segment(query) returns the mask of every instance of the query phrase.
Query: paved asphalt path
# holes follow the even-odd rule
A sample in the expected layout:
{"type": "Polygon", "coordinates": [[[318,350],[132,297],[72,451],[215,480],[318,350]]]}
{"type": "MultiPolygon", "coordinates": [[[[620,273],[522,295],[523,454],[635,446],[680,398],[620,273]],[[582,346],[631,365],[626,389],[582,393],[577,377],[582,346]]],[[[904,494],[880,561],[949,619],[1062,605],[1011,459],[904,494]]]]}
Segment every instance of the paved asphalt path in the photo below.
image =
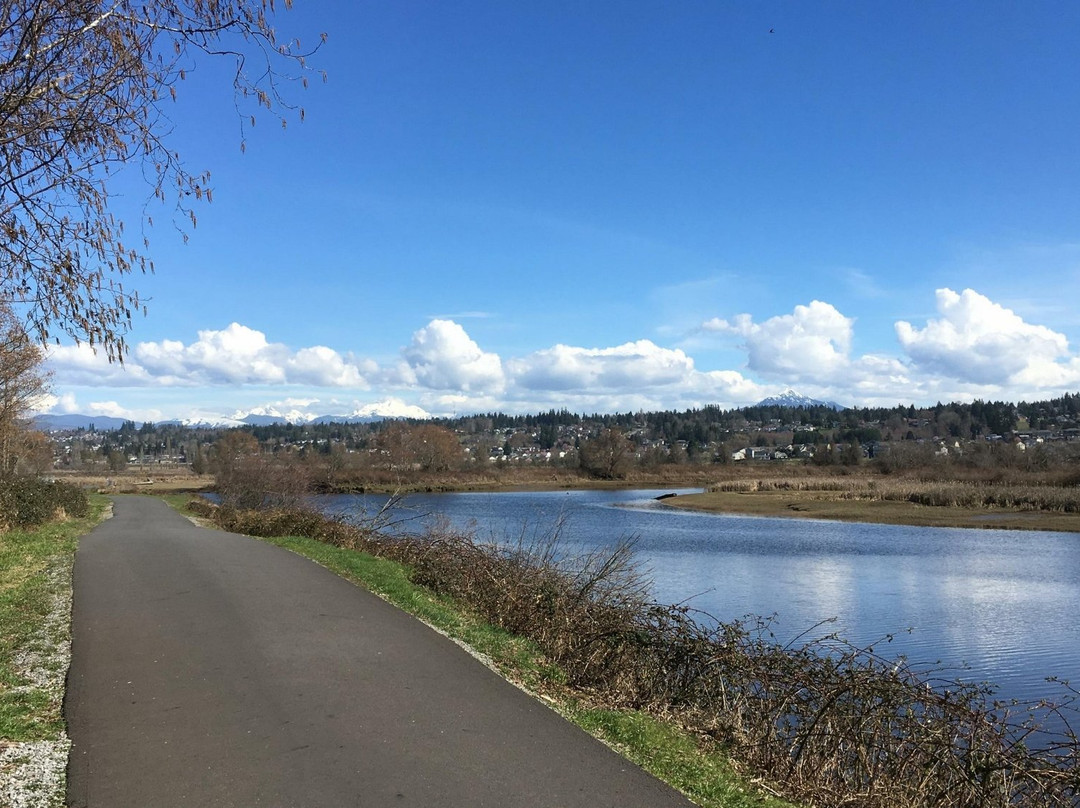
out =
{"type": "Polygon", "coordinates": [[[196,527],[155,498],[117,497],[114,516],[83,539],[76,557],[74,580],[73,651],[66,710],[73,746],[69,763],[68,805],[77,807],[142,808],[246,806],[489,806],[493,808],[690,806],[688,801],[509,684],[444,637],[376,597],[298,555],[246,537],[196,527]]]}

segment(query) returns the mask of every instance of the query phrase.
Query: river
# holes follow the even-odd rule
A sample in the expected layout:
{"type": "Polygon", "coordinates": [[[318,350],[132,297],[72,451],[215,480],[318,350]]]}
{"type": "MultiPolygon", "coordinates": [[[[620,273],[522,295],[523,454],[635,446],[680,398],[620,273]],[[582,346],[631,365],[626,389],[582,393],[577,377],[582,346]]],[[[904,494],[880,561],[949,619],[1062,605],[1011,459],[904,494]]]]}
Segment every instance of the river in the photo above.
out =
{"type": "MultiPolygon", "coordinates": [[[[828,629],[890,657],[903,654],[919,666],[946,665],[952,675],[997,685],[999,697],[1026,700],[1062,696],[1061,686],[1046,682],[1048,675],[1067,679],[1080,672],[1080,533],[931,528],[696,513],[668,507],[654,498],[671,490],[415,494],[406,500],[407,513],[419,517],[404,528],[415,531],[421,522],[444,519],[456,527],[474,530],[479,539],[501,541],[542,537],[562,518],[561,538],[570,553],[633,538],[640,562],[649,570],[655,599],[667,603],[684,602],[723,621],[751,615],[774,615],[777,638],[793,637],[828,617],[837,619],[828,629]]],[[[338,496],[321,498],[322,508],[337,513],[371,512],[381,501],[375,497],[338,496]]]]}

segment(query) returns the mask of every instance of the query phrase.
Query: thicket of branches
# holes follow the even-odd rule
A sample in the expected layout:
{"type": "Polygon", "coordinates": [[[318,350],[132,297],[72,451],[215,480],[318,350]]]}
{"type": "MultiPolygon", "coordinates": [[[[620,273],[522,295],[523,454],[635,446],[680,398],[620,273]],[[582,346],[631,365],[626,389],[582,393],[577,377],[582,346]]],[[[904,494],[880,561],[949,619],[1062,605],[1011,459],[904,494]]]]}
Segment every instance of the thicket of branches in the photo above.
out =
{"type": "Polygon", "coordinates": [[[210,461],[211,469],[215,477],[215,489],[220,498],[222,508],[227,511],[235,511],[299,507],[312,486],[305,466],[292,462],[287,458],[261,452],[257,442],[248,432],[230,431],[214,445],[210,461]]]}
{"type": "Polygon", "coordinates": [[[13,529],[19,529],[31,527],[55,520],[62,520],[70,517],[81,518],[89,514],[89,501],[85,491],[74,485],[58,482],[49,482],[28,476],[5,479],[0,487],[0,533],[13,529]]]}
{"type": "Polygon", "coordinates": [[[37,466],[35,458],[47,457],[48,465],[52,463],[52,452],[42,435],[29,429],[28,415],[31,409],[47,390],[48,377],[42,366],[44,357],[41,348],[32,341],[9,307],[0,302],[0,481],[5,485],[10,484],[10,478],[24,465],[37,466]]]}
{"type": "MultiPolygon", "coordinates": [[[[143,173],[149,196],[173,208],[166,213],[196,225],[192,202],[210,198],[209,172],[190,170],[167,141],[171,128],[164,106],[198,56],[224,57],[234,62],[233,86],[242,120],[260,107],[282,116],[292,108],[278,90],[293,73],[305,82],[307,49],[296,41],[280,42],[271,23],[275,0],[0,0],[0,302],[19,305],[29,331],[44,342],[63,333],[103,349],[110,359],[123,358],[126,330],[142,302],[126,276],[152,270],[144,226],[131,231],[110,209],[112,181],[125,166],[143,173]]],[[[153,224],[148,213],[142,225],[153,224]]]]}

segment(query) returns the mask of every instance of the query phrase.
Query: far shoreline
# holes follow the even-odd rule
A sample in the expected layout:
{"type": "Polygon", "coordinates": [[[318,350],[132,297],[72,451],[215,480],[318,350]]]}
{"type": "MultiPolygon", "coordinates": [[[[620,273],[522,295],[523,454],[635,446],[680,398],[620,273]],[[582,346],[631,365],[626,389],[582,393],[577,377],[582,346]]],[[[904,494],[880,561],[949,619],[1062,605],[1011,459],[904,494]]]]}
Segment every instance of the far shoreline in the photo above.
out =
{"type": "MultiPolygon", "coordinates": [[[[540,471],[532,468],[525,473],[492,475],[446,474],[395,480],[381,480],[324,488],[321,494],[372,494],[501,493],[588,490],[648,490],[701,489],[703,493],[680,494],[663,498],[663,505],[690,511],[762,517],[814,519],[861,523],[975,529],[1033,530],[1080,534],[1080,513],[1033,509],[1025,510],[997,507],[966,507],[959,505],[926,505],[894,500],[839,499],[822,490],[788,490],[708,491],[719,476],[701,469],[683,476],[671,473],[635,474],[626,479],[606,480],[587,477],[565,469],[540,471]]],[[[120,493],[203,493],[213,490],[213,477],[146,467],[113,474],[56,474],[60,477],[107,494],[120,493]]],[[[766,480],[771,478],[758,467],[750,474],[724,474],[723,479],[766,480]]],[[[806,475],[807,482],[814,480],[819,475],[806,475]]]]}
{"type": "Polygon", "coordinates": [[[664,499],[664,505],[699,512],[763,517],[827,520],[860,523],[902,525],[925,527],[1063,532],[1080,534],[1080,514],[1044,511],[997,508],[970,508],[958,506],[930,506],[897,501],[835,500],[814,497],[812,491],[759,491],[755,492],[710,492],[681,495],[664,499]]]}

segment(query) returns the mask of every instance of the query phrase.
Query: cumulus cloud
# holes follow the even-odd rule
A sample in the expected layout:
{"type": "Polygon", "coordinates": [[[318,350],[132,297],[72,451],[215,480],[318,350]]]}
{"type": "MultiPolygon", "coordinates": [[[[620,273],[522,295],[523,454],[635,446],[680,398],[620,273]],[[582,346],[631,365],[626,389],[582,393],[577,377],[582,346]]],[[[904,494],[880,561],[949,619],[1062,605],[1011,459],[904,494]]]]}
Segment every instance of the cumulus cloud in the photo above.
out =
{"type": "Polygon", "coordinates": [[[400,369],[399,380],[404,384],[415,383],[432,389],[465,392],[489,391],[496,392],[502,389],[505,383],[502,361],[497,354],[483,351],[469,336],[461,325],[450,320],[433,319],[428,325],[414,333],[410,345],[402,351],[404,363],[400,369]]]}
{"type": "Polygon", "coordinates": [[[565,390],[630,389],[684,383],[694,371],[694,362],[682,350],[661,348],[647,339],[608,348],[582,348],[560,344],[511,362],[510,369],[517,384],[531,390],[565,390]]]}
{"type": "MultiPolygon", "coordinates": [[[[904,353],[852,355],[855,321],[820,299],[758,322],[750,314],[708,320],[694,333],[735,337],[748,358],[743,369],[700,369],[688,345],[665,347],[645,338],[612,346],[585,347],[561,343],[505,360],[496,353],[483,350],[457,321],[437,317],[415,332],[394,360],[384,366],[321,345],[293,349],[237,322],[219,330],[200,330],[195,341],[166,340],[136,344],[124,365],[110,364],[86,345],[51,347],[47,358],[59,391],[38,409],[130,416],[118,402],[104,401],[85,406],[63,387],[140,387],[207,388],[207,395],[199,394],[199,407],[209,406],[209,387],[291,385],[295,397],[273,403],[273,410],[296,418],[345,413],[348,403],[319,401],[322,389],[340,390],[346,402],[359,390],[373,390],[370,408],[421,417],[488,411],[527,412],[564,407],[580,412],[681,409],[715,403],[725,407],[749,405],[775,391],[776,385],[795,386],[804,394],[859,406],[985,398],[1030,399],[1080,386],[1080,361],[1061,332],[1027,322],[1014,312],[969,289],[962,292],[937,290],[937,315],[918,327],[907,321],[895,322],[895,335],[904,353]]],[[[154,390],[154,406],[160,406],[160,391],[154,390]]]]}
{"type": "Polygon", "coordinates": [[[1070,357],[1067,337],[1044,326],[1029,324],[1012,311],[970,289],[957,293],[947,287],[936,291],[938,319],[930,319],[922,330],[905,321],[895,323],[896,335],[902,347],[921,371],[977,384],[1014,384],[1037,388],[1074,384],[1080,379],[1077,359],[1070,357]]]}
{"type": "MultiPolygon", "coordinates": [[[[367,387],[367,382],[359,367],[355,363],[351,363],[335,351],[325,346],[317,346],[302,349],[287,359],[284,370],[290,382],[296,384],[305,384],[322,387],[367,387]]],[[[373,369],[372,363],[364,363],[369,369],[373,369]]]]}
{"type": "Polygon", "coordinates": [[[85,343],[74,345],[49,346],[46,353],[48,367],[54,374],[56,378],[72,385],[98,387],[119,387],[148,385],[154,381],[152,376],[137,364],[131,362],[119,363],[110,363],[104,353],[97,351],[85,343]]]}
{"type": "Polygon", "coordinates": [[[35,413],[68,414],[76,414],[80,412],[78,403],[73,393],[68,392],[58,396],[48,393],[44,393],[34,401],[30,410],[35,413]]]}
{"type": "Polygon", "coordinates": [[[737,404],[751,403],[763,397],[763,388],[736,371],[698,371],[692,358],[682,350],[661,347],[649,340],[640,340],[611,347],[588,348],[561,344],[506,362],[510,384],[505,397],[516,411],[525,411],[554,407],[565,407],[579,411],[623,411],[696,407],[714,403],[737,404]]]}
{"type": "Polygon", "coordinates": [[[67,383],[82,386],[124,387],[153,385],[164,386],[207,386],[248,384],[367,388],[366,376],[377,371],[374,363],[344,356],[326,346],[313,346],[294,351],[283,344],[270,342],[264,333],[233,322],[226,329],[198,331],[196,341],[189,344],[176,340],[137,343],[123,364],[109,363],[103,353],[96,352],[86,344],[52,347],[47,354],[50,368],[67,383]]]}
{"type": "Polygon", "coordinates": [[[283,344],[270,344],[263,333],[234,322],[224,329],[198,331],[198,340],[188,345],[178,341],[147,342],[138,344],[133,351],[134,358],[150,373],[159,378],[170,378],[180,383],[201,384],[241,384],[245,383],[284,384],[287,378],[285,365],[290,359],[290,352],[283,344]]]}
{"type": "MultiPolygon", "coordinates": [[[[702,324],[702,331],[739,337],[747,354],[747,368],[767,378],[777,379],[786,386],[797,385],[802,393],[826,400],[837,400],[845,404],[872,404],[891,405],[901,401],[932,400],[938,389],[925,374],[920,374],[899,358],[875,354],[851,356],[854,322],[829,303],[815,300],[809,304],[796,306],[790,314],[778,315],[757,324],[750,315],[742,314],[729,320],[715,318],[702,324]]],[[[748,392],[757,386],[752,380],[744,379],[743,388],[748,392]]],[[[758,386],[756,400],[762,398],[765,392],[758,386]]],[[[738,379],[728,382],[737,391],[738,379]]],[[[729,400],[746,401],[733,395],[729,400]]]]}
{"type": "Polygon", "coordinates": [[[109,401],[91,402],[81,411],[85,414],[94,416],[98,415],[124,419],[138,422],[155,421],[161,420],[162,412],[158,409],[131,409],[111,400],[109,401]]]}
{"type": "Polygon", "coordinates": [[[844,316],[831,304],[815,300],[808,305],[797,305],[792,313],[773,317],[761,323],[754,323],[749,314],[740,314],[731,321],[714,317],[701,326],[706,331],[742,337],[748,356],[748,367],[755,372],[792,382],[833,377],[848,366],[854,319],[844,316]]]}

